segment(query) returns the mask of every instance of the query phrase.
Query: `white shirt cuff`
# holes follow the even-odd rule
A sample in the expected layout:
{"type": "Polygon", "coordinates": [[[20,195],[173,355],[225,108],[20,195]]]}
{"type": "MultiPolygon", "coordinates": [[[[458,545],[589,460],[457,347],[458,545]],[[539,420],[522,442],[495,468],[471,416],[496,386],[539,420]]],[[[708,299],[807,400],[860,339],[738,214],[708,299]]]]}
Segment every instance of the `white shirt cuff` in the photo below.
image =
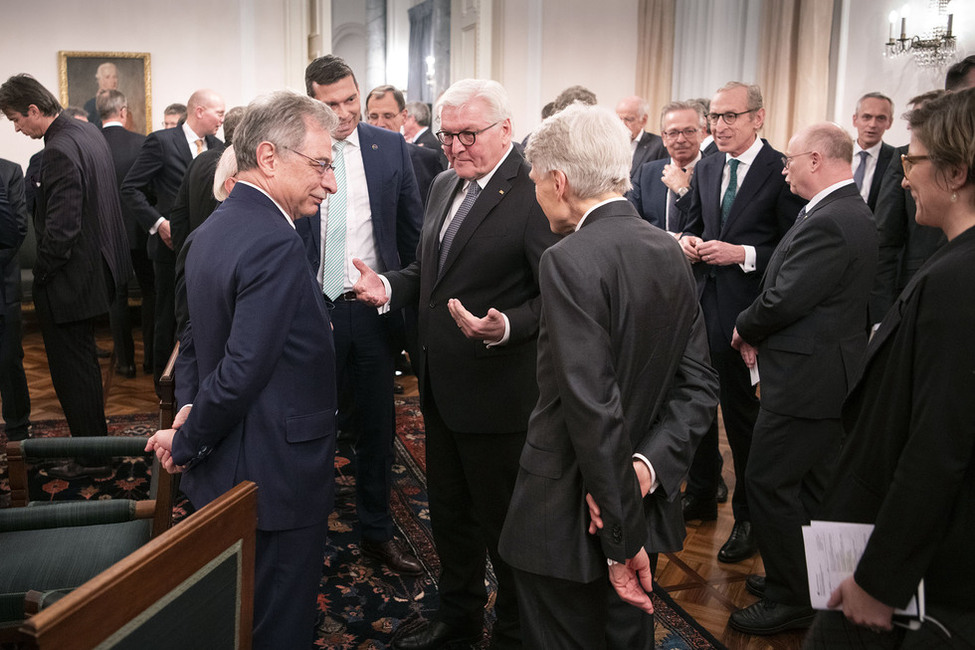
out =
{"type": "Polygon", "coordinates": [[[383,284],[385,291],[387,299],[386,303],[378,307],[377,310],[379,315],[384,315],[390,311],[391,289],[389,282],[383,275],[378,275],[383,284]]]}
{"type": "Polygon", "coordinates": [[[638,459],[646,465],[649,471],[651,479],[651,486],[648,494],[652,494],[656,490],[659,485],[654,468],[648,459],[643,455],[638,453],[634,453],[632,458],[638,459]]]}
{"type": "Polygon", "coordinates": [[[510,337],[510,322],[507,316],[502,312],[502,317],[504,321],[504,333],[501,339],[495,342],[483,341],[488,348],[499,346],[503,345],[507,343],[510,337]]]}
{"type": "Polygon", "coordinates": [[[165,219],[164,217],[160,217],[150,229],[149,232],[150,235],[155,235],[157,232],[161,224],[165,219]]]}
{"type": "Polygon", "coordinates": [[[748,245],[742,245],[745,252],[745,261],[739,265],[743,272],[750,273],[756,271],[756,260],[757,256],[755,247],[748,245]]]}

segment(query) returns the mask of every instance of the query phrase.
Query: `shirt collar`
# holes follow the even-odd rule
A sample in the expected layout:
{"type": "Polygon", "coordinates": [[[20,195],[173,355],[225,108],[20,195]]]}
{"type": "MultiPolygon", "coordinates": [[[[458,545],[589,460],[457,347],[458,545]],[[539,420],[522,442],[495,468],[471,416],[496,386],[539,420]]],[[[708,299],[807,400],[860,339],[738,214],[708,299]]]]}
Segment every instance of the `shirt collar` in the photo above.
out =
{"type": "Polygon", "coordinates": [[[854,183],[853,179],[849,178],[833,184],[819,192],[811,198],[804,208],[807,216],[819,202],[834,191],[844,186],[854,183]]]}
{"type": "Polygon", "coordinates": [[[863,149],[855,140],[854,143],[854,158],[856,158],[860,151],[867,151],[870,156],[875,159],[879,158],[879,153],[883,144],[882,140],[875,145],[867,149],[863,149]]]}
{"type": "Polygon", "coordinates": [[[284,210],[277,201],[264,190],[256,185],[246,181],[238,180],[237,183],[249,186],[262,193],[276,206],[292,228],[295,228],[294,220],[284,210]]]}
{"type": "MultiPolygon", "coordinates": [[[[508,149],[491,171],[480,178],[476,180],[481,190],[483,190],[501,165],[511,153],[513,146],[509,143],[508,149]]],[[[469,186],[467,181],[464,185],[464,190],[469,186]]]]}
{"type": "Polygon", "coordinates": [[[587,218],[593,211],[606,204],[617,201],[628,201],[625,197],[620,196],[618,197],[612,197],[596,204],[589,209],[582,217],[576,225],[575,230],[576,232],[580,229],[587,218]]]}
{"type": "Polygon", "coordinates": [[[112,121],[103,122],[102,124],[102,128],[104,128],[114,126],[124,127],[123,123],[120,121],[116,120],[112,120],[112,121]]]}
{"type": "Polygon", "coordinates": [[[730,161],[733,157],[749,167],[752,164],[764,144],[761,138],[756,137],[752,145],[744,152],[739,156],[735,157],[730,155],[730,153],[726,153],[726,162],[730,161]]]}

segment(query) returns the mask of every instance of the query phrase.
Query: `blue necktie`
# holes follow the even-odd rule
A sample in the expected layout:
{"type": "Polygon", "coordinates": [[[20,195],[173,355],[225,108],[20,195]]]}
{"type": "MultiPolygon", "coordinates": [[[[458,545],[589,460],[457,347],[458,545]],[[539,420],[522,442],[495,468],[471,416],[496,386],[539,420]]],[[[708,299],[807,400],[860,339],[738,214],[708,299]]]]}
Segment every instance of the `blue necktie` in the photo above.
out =
{"type": "Polygon", "coordinates": [[[333,162],[337,191],[329,197],[327,209],[326,236],[322,262],[322,288],[325,296],[332,299],[338,298],[345,290],[345,252],[347,200],[346,173],[343,150],[347,143],[343,140],[337,140],[332,144],[335,154],[333,162]]]}
{"type": "Polygon", "coordinates": [[[860,162],[854,173],[853,178],[854,181],[858,190],[862,192],[865,174],[869,154],[866,150],[861,150],[858,155],[860,156],[860,162]]]}
{"type": "Polygon", "coordinates": [[[737,191],[737,170],[740,160],[732,158],[729,162],[730,170],[730,175],[729,184],[723,196],[721,207],[721,226],[724,227],[730,214],[737,191]]]}
{"type": "Polygon", "coordinates": [[[470,181],[467,193],[465,197],[447,228],[442,239],[439,258],[438,271],[438,279],[442,275],[443,267],[453,240],[462,222],[474,204],[480,191],[480,187],[476,181],[470,181]]]}

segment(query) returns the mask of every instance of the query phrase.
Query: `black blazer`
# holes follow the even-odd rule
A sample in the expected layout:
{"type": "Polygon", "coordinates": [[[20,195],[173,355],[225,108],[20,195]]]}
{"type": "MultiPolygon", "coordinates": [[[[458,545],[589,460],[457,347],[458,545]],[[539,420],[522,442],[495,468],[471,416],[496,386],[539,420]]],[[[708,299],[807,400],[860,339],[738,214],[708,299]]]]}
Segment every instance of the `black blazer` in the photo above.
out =
{"type": "Polygon", "coordinates": [[[425,207],[430,187],[435,176],[446,169],[446,165],[442,163],[441,157],[435,150],[429,149],[413,144],[407,144],[420,196],[425,207]]]}
{"type": "Polygon", "coordinates": [[[897,299],[868,346],[862,374],[843,407],[843,419],[847,435],[833,487],[824,504],[826,518],[875,524],[875,529],[856,570],[855,579],[868,593],[890,606],[903,607],[923,576],[927,601],[960,611],[975,611],[975,557],[970,551],[975,532],[975,399],[975,336],[975,228],[970,228],[934,253],[897,299]]]}
{"type": "Polygon", "coordinates": [[[40,168],[40,185],[37,190],[34,224],[37,237],[37,255],[34,267],[33,300],[47,300],[55,322],[62,323],[91,318],[107,311],[110,298],[105,281],[104,264],[108,268],[116,285],[126,282],[131,272],[129,249],[124,227],[111,153],[101,131],[90,124],[76,120],[63,113],[52,122],[44,136],[45,146],[40,168]]]}
{"type": "Polygon", "coordinates": [[[639,168],[643,163],[664,158],[669,156],[663,144],[662,138],[656,134],[645,131],[637,146],[632,159],[630,175],[631,179],[635,178],[639,168]]]}
{"type": "MultiPolygon", "coordinates": [[[[147,232],[152,228],[160,217],[169,219],[185,173],[193,157],[180,121],[177,127],[155,131],[147,136],[138,156],[125,178],[121,190],[121,197],[127,208],[147,232]]],[[[149,237],[148,252],[151,259],[161,262],[174,263],[176,253],[163,243],[158,233],[149,237]]],[[[208,150],[222,148],[224,143],[214,136],[205,136],[208,150]]]]}
{"type": "MultiPolygon", "coordinates": [[[[428,127],[414,142],[417,146],[427,148],[437,153],[440,159],[443,169],[448,168],[448,162],[443,150],[442,144],[432,130],[428,127]]],[[[426,199],[425,194],[422,198],[426,199]]]]}
{"type": "Polygon", "coordinates": [[[654,552],[679,550],[685,532],[678,493],[699,439],[708,428],[717,402],[717,377],[707,366],[706,345],[693,274],[674,238],[642,221],[627,201],[612,201],[591,212],[578,230],[544,252],[539,266],[542,306],[538,347],[539,401],[532,414],[518,476],[498,550],[511,565],[529,572],[587,583],[606,573],[606,557],[622,562],[646,545],[654,552]],[[673,406],[670,402],[696,402],[702,413],[694,426],[656,429],[659,415],[673,406]],[[645,454],[657,473],[659,489],[641,501],[632,466],[634,450],[645,454]],[[674,382],[687,348],[702,362],[691,390],[674,382]],[[604,527],[596,536],[588,535],[589,516],[584,497],[590,492],[602,511],[604,527]]]}
{"type": "Polygon", "coordinates": [[[738,265],[711,266],[701,262],[694,265],[699,281],[699,290],[703,292],[704,284],[710,276],[716,282],[718,314],[709,314],[709,329],[716,315],[718,332],[710,331],[712,349],[722,341],[725,347],[730,345],[732,333],[738,314],[750,305],[760,292],[761,279],[777,243],[793,224],[805,201],[791,192],[781,173],[783,166],[782,155],[763,140],[763,145],[739,188],[726,225],[721,226],[721,184],[726,155],[721,153],[703,158],[696,165],[689,192],[676,203],[685,214],[684,232],[708,240],[714,239],[737,245],[750,245],[756,248],[756,271],[744,273],[738,265]]]}
{"type": "Polygon", "coordinates": [[[0,269],[2,276],[0,283],[0,305],[12,304],[20,301],[21,284],[20,267],[17,256],[18,251],[27,233],[28,216],[24,192],[25,182],[20,166],[8,160],[0,159],[0,269]]]}
{"type": "Polygon", "coordinates": [[[174,252],[178,254],[190,233],[198,227],[216,209],[219,204],[214,195],[213,186],[217,164],[225,149],[221,147],[207,150],[192,160],[184,176],[170,215],[170,225],[174,252]]]}
{"type": "MultiPolygon", "coordinates": [[[[117,184],[120,189],[126,175],[138,156],[146,137],[141,134],[130,131],[120,126],[102,127],[102,133],[111,151],[116,173],[117,184]]],[[[148,234],[148,230],[140,225],[138,221],[125,204],[122,204],[123,214],[130,249],[145,249],[148,234]]]]}
{"type": "Polygon", "coordinates": [[[432,184],[415,261],[401,271],[385,274],[392,288],[391,310],[418,303],[420,356],[415,362],[423,402],[430,397],[423,388],[430,384],[443,420],[452,430],[474,433],[523,432],[538,393],[535,378],[536,339],[540,306],[537,285],[538,261],[543,251],[558,239],[536,201],[528,166],[521,155],[513,149],[491,178],[455,235],[442,275],[438,280],[439,234],[451,204],[462,183],[452,169],[437,176],[432,184]],[[509,318],[511,333],[506,345],[487,348],[482,342],[466,339],[447,310],[448,299],[457,297],[471,313],[482,315],[493,306],[509,318]]]}
{"type": "Polygon", "coordinates": [[[876,207],[884,175],[891,161],[895,151],[894,147],[886,143],[882,143],[873,177],[872,178],[870,191],[868,195],[867,204],[873,212],[876,207]]]}
{"type": "Polygon", "coordinates": [[[783,237],[769,262],[758,298],[738,316],[736,326],[742,339],[757,347],[762,384],[762,408],[776,414],[809,419],[839,418],[843,400],[853,380],[867,342],[867,308],[869,293],[874,281],[877,255],[876,234],[869,209],[863,201],[855,185],[851,183],[833,191],[823,199],[783,237]]]}

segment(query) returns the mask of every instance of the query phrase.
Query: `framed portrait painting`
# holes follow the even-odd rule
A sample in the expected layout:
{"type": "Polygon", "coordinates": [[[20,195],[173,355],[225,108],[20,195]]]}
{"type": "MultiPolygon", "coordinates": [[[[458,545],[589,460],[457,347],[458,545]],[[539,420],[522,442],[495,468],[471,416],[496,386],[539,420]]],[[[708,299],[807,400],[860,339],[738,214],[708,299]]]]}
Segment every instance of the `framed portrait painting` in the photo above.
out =
{"type": "Polygon", "coordinates": [[[83,109],[88,115],[88,120],[100,126],[101,122],[95,104],[97,94],[100,89],[117,89],[125,95],[128,111],[126,128],[147,135],[151,130],[151,74],[149,53],[106,52],[83,52],[59,51],[60,102],[66,108],[70,106],[83,109]]]}

